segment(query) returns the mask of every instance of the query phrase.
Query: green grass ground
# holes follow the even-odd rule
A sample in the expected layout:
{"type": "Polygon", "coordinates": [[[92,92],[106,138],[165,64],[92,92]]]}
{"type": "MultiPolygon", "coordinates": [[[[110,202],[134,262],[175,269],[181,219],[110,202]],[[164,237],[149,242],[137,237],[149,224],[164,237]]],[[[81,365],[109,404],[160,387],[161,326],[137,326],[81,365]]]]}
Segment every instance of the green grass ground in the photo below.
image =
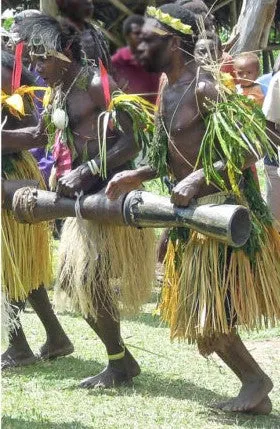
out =
{"type": "MultiPolygon", "coordinates": [[[[245,416],[212,411],[208,406],[213,402],[223,400],[237,393],[240,384],[231,372],[215,357],[207,360],[201,357],[194,346],[189,346],[183,343],[170,344],[168,329],[160,324],[159,319],[151,314],[156,302],[147,305],[139,317],[122,323],[123,337],[142,367],[142,374],[136,379],[133,387],[125,387],[103,391],[97,390],[85,390],[78,388],[79,381],[102,370],[106,360],[104,349],[96,336],[79,316],[67,314],[58,316],[75,346],[75,352],[70,356],[50,362],[39,363],[33,366],[4,372],[2,376],[2,429],[134,429],[233,428],[280,428],[280,331],[276,328],[249,335],[243,335],[251,352],[274,381],[275,387],[271,395],[274,407],[272,414],[266,417],[245,416]]],[[[38,318],[28,307],[22,318],[25,330],[32,348],[35,352],[44,341],[44,332],[38,318]]]]}

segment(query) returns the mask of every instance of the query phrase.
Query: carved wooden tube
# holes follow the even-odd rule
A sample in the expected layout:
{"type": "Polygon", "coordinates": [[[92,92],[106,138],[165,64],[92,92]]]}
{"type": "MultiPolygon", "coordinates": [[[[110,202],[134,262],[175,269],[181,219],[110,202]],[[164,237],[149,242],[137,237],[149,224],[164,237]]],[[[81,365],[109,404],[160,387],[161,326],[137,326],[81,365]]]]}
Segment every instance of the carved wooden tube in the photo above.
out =
{"type": "MultiPolygon", "coordinates": [[[[227,243],[235,247],[239,247],[246,243],[250,235],[251,225],[248,209],[240,205],[220,204],[191,205],[185,208],[175,207],[168,197],[160,196],[141,190],[133,191],[126,195],[123,195],[116,200],[110,201],[104,193],[104,189],[95,194],[81,197],[78,202],[68,198],[57,198],[56,193],[30,188],[22,188],[14,192],[12,207],[16,218],[19,222],[36,223],[41,221],[67,217],[75,217],[78,211],[83,218],[104,224],[127,225],[138,227],[149,227],[153,228],[166,227],[188,227],[194,230],[227,243]]],[[[6,194],[4,205],[7,208],[11,207],[12,192],[6,194]]]]}
{"type": "Polygon", "coordinates": [[[245,207],[240,205],[224,204],[212,204],[196,205],[194,204],[184,208],[175,206],[171,203],[169,198],[152,194],[153,193],[142,191],[133,191],[128,194],[124,202],[124,218],[127,224],[140,227],[188,227],[194,230],[227,243],[235,247],[239,247],[245,244],[249,237],[251,230],[251,223],[249,213],[245,207]]]}

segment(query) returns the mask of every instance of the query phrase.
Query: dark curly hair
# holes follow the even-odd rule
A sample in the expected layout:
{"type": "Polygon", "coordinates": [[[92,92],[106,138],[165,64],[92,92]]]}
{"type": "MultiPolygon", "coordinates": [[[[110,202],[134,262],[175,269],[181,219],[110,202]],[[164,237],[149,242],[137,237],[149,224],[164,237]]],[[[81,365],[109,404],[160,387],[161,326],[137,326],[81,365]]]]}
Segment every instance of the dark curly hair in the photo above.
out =
{"type": "Polygon", "coordinates": [[[176,3],[170,4],[165,4],[158,8],[163,12],[167,13],[174,18],[180,19],[183,24],[190,25],[192,29],[193,33],[192,35],[188,34],[184,34],[178,31],[164,23],[160,22],[161,26],[167,30],[168,32],[178,36],[181,38],[181,45],[183,50],[188,54],[193,54],[197,38],[199,32],[196,20],[196,15],[192,12],[186,8],[176,3]]]}
{"type": "Polygon", "coordinates": [[[74,59],[78,62],[80,62],[82,57],[81,40],[80,36],[75,27],[64,20],[57,21],[55,18],[43,14],[29,17],[24,19],[19,29],[20,38],[28,43],[29,46],[43,46],[46,51],[54,50],[60,52],[64,52],[67,48],[71,51],[74,59]]]}

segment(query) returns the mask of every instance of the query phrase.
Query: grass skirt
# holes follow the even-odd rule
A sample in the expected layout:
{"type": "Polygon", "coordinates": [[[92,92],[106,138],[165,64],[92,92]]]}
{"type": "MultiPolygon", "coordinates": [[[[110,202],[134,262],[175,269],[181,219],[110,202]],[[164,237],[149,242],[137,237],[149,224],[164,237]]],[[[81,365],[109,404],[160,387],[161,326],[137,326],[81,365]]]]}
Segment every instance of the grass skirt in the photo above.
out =
{"type": "MultiPolygon", "coordinates": [[[[265,227],[260,249],[257,253],[253,263],[243,250],[235,250],[228,246],[194,231],[190,231],[187,241],[179,239],[169,240],[165,263],[165,271],[160,309],[163,320],[167,321],[171,329],[171,338],[187,340],[191,343],[197,340],[214,337],[220,334],[228,334],[236,324],[241,325],[249,330],[258,329],[269,324],[273,326],[280,315],[280,240],[279,235],[275,229],[265,227]]],[[[221,203],[219,195],[215,195],[199,203],[221,203]]]]}
{"type": "Polygon", "coordinates": [[[96,317],[99,305],[106,303],[106,308],[110,309],[113,317],[118,320],[119,309],[124,314],[135,314],[149,298],[151,291],[155,274],[155,238],[152,230],[98,224],[78,218],[67,218],[63,228],[59,252],[58,283],[55,295],[55,304],[58,309],[67,306],[66,294],[70,299],[70,304],[73,309],[81,312],[85,318],[89,315],[96,317]]]}
{"type": "MultiPolygon", "coordinates": [[[[49,285],[52,279],[52,269],[50,249],[50,231],[48,223],[44,222],[35,225],[23,224],[18,223],[13,217],[12,212],[6,210],[2,210],[2,224],[1,228],[2,236],[2,287],[9,300],[25,300],[31,291],[39,288],[42,284],[49,285]]],[[[25,151],[21,153],[19,158],[9,157],[10,169],[3,172],[5,179],[10,180],[32,179],[38,181],[40,188],[45,188],[44,182],[38,168],[35,160],[29,152],[25,151]]]]}

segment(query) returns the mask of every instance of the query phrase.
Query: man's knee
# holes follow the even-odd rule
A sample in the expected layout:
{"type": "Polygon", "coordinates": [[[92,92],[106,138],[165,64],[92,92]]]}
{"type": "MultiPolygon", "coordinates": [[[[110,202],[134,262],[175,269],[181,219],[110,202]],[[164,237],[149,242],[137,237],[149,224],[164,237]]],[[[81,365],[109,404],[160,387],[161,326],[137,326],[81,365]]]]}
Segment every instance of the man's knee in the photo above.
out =
{"type": "Polygon", "coordinates": [[[210,355],[215,352],[223,351],[232,346],[237,336],[236,328],[232,328],[227,334],[217,334],[207,337],[200,337],[197,341],[198,348],[199,352],[202,356],[206,357],[210,355]]]}

